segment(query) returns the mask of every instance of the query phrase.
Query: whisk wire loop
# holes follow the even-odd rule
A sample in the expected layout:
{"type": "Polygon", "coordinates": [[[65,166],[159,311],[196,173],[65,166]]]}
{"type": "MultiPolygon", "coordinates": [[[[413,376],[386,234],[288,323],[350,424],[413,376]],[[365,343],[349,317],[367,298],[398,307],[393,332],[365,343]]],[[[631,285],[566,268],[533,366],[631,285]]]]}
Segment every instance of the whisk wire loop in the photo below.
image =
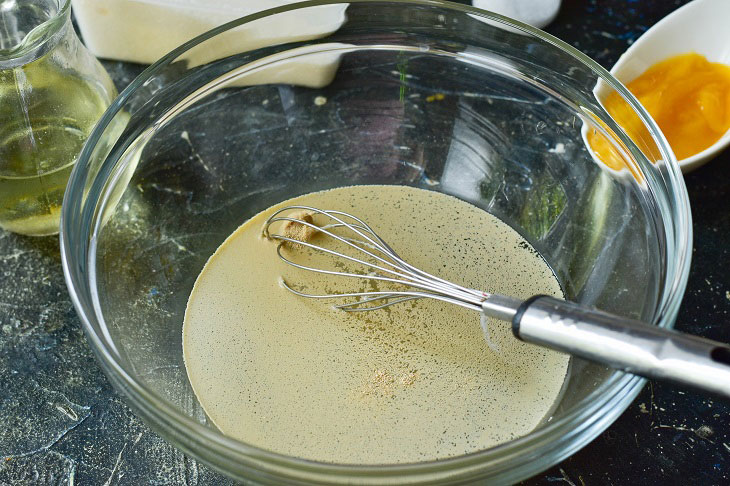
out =
{"type": "MultiPolygon", "coordinates": [[[[431,283],[426,280],[409,275],[329,249],[324,247],[281,235],[272,235],[271,238],[283,241],[277,248],[277,253],[281,260],[290,265],[301,269],[324,274],[352,277],[365,279],[386,281],[398,284],[415,286],[427,290],[437,291],[444,290],[441,285],[431,283]],[[393,278],[371,273],[365,274],[348,273],[311,267],[297,263],[287,258],[282,252],[284,241],[310,248],[314,250],[351,261],[370,269],[382,271],[400,278],[393,278]]],[[[346,239],[332,233],[325,229],[320,231],[331,237],[357,247],[346,239]]],[[[386,263],[387,261],[363,249],[366,254],[386,263]]],[[[291,218],[276,218],[274,222],[278,220],[299,222],[301,221],[291,218]]],[[[302,224],[316,228],[316,226],[301,220],[302,224]]],[[[400,268],[390,264],[395,268],[400,268]]]]}
{"type": "Polygon", "coordinates": [[[349,213],[333,210],[324,210],[307,206],[294,205],[280,209],[273,213],[266,222],[262,233],[266,238],[280,241],[277,250],[278,257],[287,264],[300,269],[323,274],[379,281],[420,289],[422,291],[397,290],[315,295],[297,291],[282,281],[283,287],[299,296],[322,299],[360,298],[356,301],[334,306],[334,307],[349,312],[357,312],[380,309],[396,304],[416,299],[429,298],[444,301],[472,309],[481,310],[481,306],[490,294],[458,285],[430,274],[406,262],[365,222],[349,213]],[[369,270],[369,273],[354,273],[313,267],[295,262],[284,255],[282,251],[287,242],[309,248],[322,253],[358,264],[369,270]],[[322,246],[281,234],[271,234],[270,229],[271,225],[278,222],[289,222],[303,225],[344,244],[365,256],[359,258],[322,246]],[[295,210],[302,210],[325,216],[335,222],[320,226],[303,219],[287,216],[281,214],[295,210]],[[330,230],[345,229],[353,233],[355,237],[336,234],[330,230]],[[387,301],[378,305],[365,305],[379,301],[387,301]],[[363,260],[366,257],[372,258],[375,262],[363,260]]]}
{"type": "Polygon", "coordinates": [[[384,271],[395,273],[389,270],[353,258],[347,255],[301,241],[288,238],[282,235],[270,235],[269,230],[270,225],[276,222],[282,222],[286,221],[304,225],[327,235],[379,261],[399,270],[404,271],[412,278],[423,279],[413,272],[402,268],[402,266],[373,253],[355,244],[351,238],[342,237],[327,230],[335,225],[318,226],[303,220],[284,216],[278,217],[280,213],[288,209],[301,209],[315,212],[330,217],[339,223],[335,226],[348,228],[359,236],[366,239],[370,245],[389,258],[397,257],[394,251],[365,223],[358,218],[338,211],[327,211],[305,206],[292,206],[276,212],[266,223],[264,233],[266,237],[295,243],[338,256],[384,271]],[[377,242],[362,232],[357,227],[338,218],[335,214],[347,215],[362,224],[360,227],[377,239],[377,242]]]}
{"type": "MultiPolygon", "coordinates": [[[[278,256],[286,263],[294,267],[301,269],[318,273],[339,276],[357,278],[367,280],[376,280],[414,287],[435,292],[442,291],[438,286],[430,286],[416,281],[394,278],[376,274],[360,274],[330,270],[303,265],[295,262],[285,257],[282,253],[282,244],[277,249],[278,256]]],[[[286,241],[297,242],[311,248],[323,251],[323,252],[337,255],[371,268],[381,269],[381,267],[374,265],[356,258],[340,254],[331,250],[286,237],[281,238],[286,241]]],[[[341,297],[341,294],[330,294],[322,297],[341,297]]],[[[397,294],[402,295],[404,292],[387,292],[390,294],[397,294]]],[[[372,292],[366,292],[365,295],[372,295],[372,292]]],[[[398,272],[389,272],[393,274],[398,275],[398,272]]]]}
{"type": "Polygon", "coordinates": [[[439,300],[475,310],[480,311],[482,307],[475,303],[470,303],[442,295],[422,292],[406,291],[401,292],[375,291],[359,292],[321,295],[304,293],[294,289],[281,279],[281,285],[287,290],[299,296],[308,298],[321,299],[359,297],[367,297],[367,298],[346,304],[336,305],[335,308],[352,312],[375,310],[380,309],[394,304],[417,299],[428,298],[439,300]],[[396,300],[376,307],[356,307],[362,304],[390,298],[397,298],[396,300]]]}
{"type": "MultiPolygon", "coordinates": [[[[277,216],[281,211],[277,212],[270,218],[265,227],[265,235],[270,238],[305,246],[334,256],[346,259],[372,269],[388,273],[404,279],[412,279],[420,283],[419,288],[445,292],[453,289],[454,285],[440,279],[429,279],[403,267],[404,262],[368,225],[358,226],[347,223],[331,215],[335,214],[348,215],[338,211],[325,211],[304,206],[293,206],[292,209],[305,209],[327,215],[340,222],[332,225],[318,226],[303,220],[284,216],[277,216]],[[286,221],[304,225],[312,228],[350,246],[383,263],[400,271],[395,271],[339,252],[281,235],[271,235],[268,231],[270,224],[286,221]],[[365,237],[369,243],[384,255],[396,261],[395,263],[379,256],[357,245],[360,241],[332,233],[327,228],[342,227],[355,231],[359,235],[365,237]],[[377,242],[361,233],[357,229],[365,231],[373,236],[377,242]]],[[[295,267],[320,273],[337,274],[332,272],[305,266],[293,262],[282,255],[280,245],[278,250],[279,257],[287,263],[295,267]]],[[[415,285],[411,280],[397,282],[390,279],[391,282],[406,285],[415,285]]],[[[375,280],[385,280],[369,274],[367,278],[375,280]]],[[[349,215],[354,219],[361,222],[359,218],[349,215]]],[[[476,293],[477,297],[482,297],[482,293],[476,293]]],[[[351,273],[343,276],[353,276],[351,273]]]]}
{"type": "MultiPolygon", "coordinates": [[[[378,235],[374,231],[370,226],[359,218],[351,214],[339,211],[328,210],[323,212],[327,214],[338,214],[352,219],[363,225],[365,230],[380,242],[385,251],[384,252],[397,263],[399,267],[410,270],[414,276],[426,279],[430,282],[438,282],[443,283],[446,289],[457,289],[485,298],[489,295],[484,292],[464,287],[463,287],[424,271],[410,264],[404,260],[378,235]]],[[[354,227],[344,222],[343,225],[351,229],[354,227]]]]}

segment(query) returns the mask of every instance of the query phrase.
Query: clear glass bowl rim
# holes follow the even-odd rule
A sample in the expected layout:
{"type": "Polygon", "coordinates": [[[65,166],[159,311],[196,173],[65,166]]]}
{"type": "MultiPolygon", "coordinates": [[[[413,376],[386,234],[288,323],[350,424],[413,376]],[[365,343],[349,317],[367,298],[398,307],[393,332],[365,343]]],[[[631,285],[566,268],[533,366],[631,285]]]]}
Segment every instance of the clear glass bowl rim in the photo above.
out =
{"type": "MultiPolygon", "coordinates": [[[[294,479],[303,474],[302,480],[379,482],[408,477],[424,479],[463,472],[478,477],[495,473],[504,481],[516,481],[547,468],[581,448],[606,428],[626,409],[645,383],[643,378],[617,371],[602,385],[569,410],[565,415],[527,435],[490,449],[448,459],[410,464],[365,466],[323,463],[282,455],[239,442],[193,420],[128,373],[116,359],[101,330],[103,318],[94,305],[92,282],[88,274],[73,263],[76,256],[87,259],[94,224],[92,207],[99,201],[84,200],[88,164],[93,151],[113,117],[119,112],[135,90],[184,53],[211,38],[240,25],[293,10],[336,4],[390,3],[394,5],[436,7],[477,16],[526,33],[563,51],[588,68],[625,99],[648,128],[666,162],[667,171],[663,178],[648,173],[647,182],[651,193],[664,195],[671,204],[662,206],[661,215],[673,230],[669,236],[674,236],[666,259],[668,267],[674,265],[673,274],[668,274],[656,314],[655,325],[671,328],[677,315],[688,277],[691,255],[692,230],[688,195],[676,158],[659,128],[634,96],[603,67],[578,50],[549,34],[509,18],[477,8],[440,0],[311,0],[265,10],[219,26],[183,44],[154,63],[131,82],[106,111],[89,137],[70,178],[63,203],[60,234],[61,255],[67,287],[88,339],[103,369],[115,386],[154,428],[180,449],[224,471],[229,469],[223,465],[234,462],[239,469],[247,467],[269,475],[294,479]],[[539,459],[526,462],[519,458],[529,454],[539,453],[539,459]],[[190,444],[204,445],[204,451],[190,444]]],[[[646,175],[651,163],[638,156],[639,169],[646,175]]],[[[617,135],[630,147],[634,144],[620,130],[617,135]]],[[[85,269],[94,268],[92,261],[84,261],[85,269]]],[[[64,10],[71,0],[64,0],[64,10]]]]}

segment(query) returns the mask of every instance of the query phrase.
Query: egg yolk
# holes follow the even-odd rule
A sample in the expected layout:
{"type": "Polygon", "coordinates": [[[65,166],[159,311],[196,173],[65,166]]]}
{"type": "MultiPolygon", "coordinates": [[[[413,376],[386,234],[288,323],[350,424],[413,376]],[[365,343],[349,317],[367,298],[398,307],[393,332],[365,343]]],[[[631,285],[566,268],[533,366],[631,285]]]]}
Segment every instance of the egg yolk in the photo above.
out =
{"type": "MultiPolygon", "coordinates": [[[[666,137],[678,160],[687,158],[709,147],[722,137],[730,127],[730,66],[719,63],[711,63],[702,55],[690,53],[669,58],[654,65],[627,86],[652,116],[666,137]]],[[[604,107],[641,149],[645,150],[653,144],[647,140],[647,129],[619,94],[615,92],[609,95],[604,102],[604,107]]],[[[618,170],[625,166],[624,158],[620,156],[602,134],[593,130],[588,136],[588,141],[597,157],[611,168],[618,170]]]]}

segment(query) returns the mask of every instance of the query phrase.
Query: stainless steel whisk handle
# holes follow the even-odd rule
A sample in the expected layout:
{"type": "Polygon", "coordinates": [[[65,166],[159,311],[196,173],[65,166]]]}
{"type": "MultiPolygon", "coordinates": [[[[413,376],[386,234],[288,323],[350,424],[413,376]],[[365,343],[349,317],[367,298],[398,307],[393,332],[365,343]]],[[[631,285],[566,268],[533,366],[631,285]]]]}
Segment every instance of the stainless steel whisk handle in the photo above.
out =
{"type": "Polygon", "coordinates": [[[730,346],[703,338],[653,326],[639,321],[627,319],[548,296],[536,296],[521,303],[512,317],[513,334],[520,339],[607,365],[613,368],[650,378],[670,381],[706,390],[730,398],[730,346]]]}

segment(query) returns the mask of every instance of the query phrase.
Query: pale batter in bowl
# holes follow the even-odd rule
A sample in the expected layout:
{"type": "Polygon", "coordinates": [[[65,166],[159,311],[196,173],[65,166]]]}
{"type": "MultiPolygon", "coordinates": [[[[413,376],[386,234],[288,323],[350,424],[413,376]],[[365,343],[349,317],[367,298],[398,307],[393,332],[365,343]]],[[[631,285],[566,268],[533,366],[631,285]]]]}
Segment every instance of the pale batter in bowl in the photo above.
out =
{"type": "MultiPolygon", "coordinates": [[[[505,323],[490,321],[492,348],[484,341],[477,312],[427,300],[397,305],[381,311],[349,314],[334,309],[325,302],[299,298],[280,287],[279,277],[310,291],[362,291],[375,283],[314,274],[290,267],[278,259],[274,243],[262,238],[262,223],[275,209],[292,204],[347,211],[365,217],[379,234],[409,263],[465,286],[526,298],[537,293],[563,296],[559,284],[548,265],[517,232],[487,212],[455,198],[440,193],[401,186],[356,186],[303,195],[261,212],[236,230],[211,257],[197,280],[187,307],[183,332],[184,356],[189,379],[205,411],[222,432],[246,443],[283,454],[326,462],[366,464],[400,463],[439,459],[485,449],[528,433],[544,419],[561,391],[570,357],[515,340],[505,323]]],[[[301,248],[284,250],[314,266],[325,265],[328,257],[301,248]]]]}

